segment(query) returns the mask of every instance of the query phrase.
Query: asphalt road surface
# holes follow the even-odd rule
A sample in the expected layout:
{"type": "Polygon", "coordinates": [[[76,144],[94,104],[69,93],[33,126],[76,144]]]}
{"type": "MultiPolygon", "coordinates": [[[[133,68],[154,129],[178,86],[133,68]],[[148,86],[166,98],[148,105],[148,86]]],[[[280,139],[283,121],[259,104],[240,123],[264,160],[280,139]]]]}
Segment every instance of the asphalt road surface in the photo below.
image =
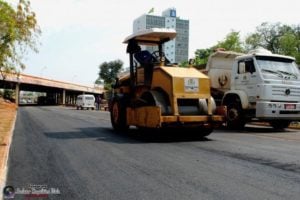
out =
{"type": "MultiPolygon", "coordinates": [[[[79,110],[62,107],[20,107],[18,113],[10,154],[7,184],[12,186],[21,193],[23,189],[39,190],[41,186],[50,193],[48,199],[80,200],[85,199],[91,200],[114,199],[112,200],[169,199],[189,200],[194,199],[256,199],[300,199],[300,132],[288,129],[284,132],[274,132],[273,128],[249,126],[242,132],[234,132],[226,130],[217,130],[203,140],[185,133],[150,133],[144,134],[134,129],[127,134],[116,133],[112,131],[108,112],[79,110]]],[[[26,199],[26,194],[16,194],[14,199],[26,199]]]]}

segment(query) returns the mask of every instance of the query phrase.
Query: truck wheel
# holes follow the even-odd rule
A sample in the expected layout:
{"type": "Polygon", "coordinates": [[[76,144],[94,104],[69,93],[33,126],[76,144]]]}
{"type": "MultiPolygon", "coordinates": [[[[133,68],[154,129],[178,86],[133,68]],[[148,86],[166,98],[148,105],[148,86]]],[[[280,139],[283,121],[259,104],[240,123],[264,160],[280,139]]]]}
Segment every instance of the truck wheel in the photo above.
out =
{"type": "Polygon", "coordinates": [[[240,103],[236,101],[232,102],[230,102],[227,106],[227,126],[229,129],[233,129],[238,130],[243,129],[245,125],[245,121],[242,114],[242,109],[240,103]]]}
{"type": "Polygon", "coordinates": [[[272,127],[277,130],[282,130],[288,127],[290,123],[290,121],[284,121],[277,120],[269,122],[272,127]]]}
{"type": "Polygon", "coordinates": [[[128,130],[129,126],[127,125],[126,118],[126,107],[121,104],[120,100],[116,99],[112,101],[112,108],[110,113],[112,126],[115,130],[120,131],[124,131],[128,130]]]}

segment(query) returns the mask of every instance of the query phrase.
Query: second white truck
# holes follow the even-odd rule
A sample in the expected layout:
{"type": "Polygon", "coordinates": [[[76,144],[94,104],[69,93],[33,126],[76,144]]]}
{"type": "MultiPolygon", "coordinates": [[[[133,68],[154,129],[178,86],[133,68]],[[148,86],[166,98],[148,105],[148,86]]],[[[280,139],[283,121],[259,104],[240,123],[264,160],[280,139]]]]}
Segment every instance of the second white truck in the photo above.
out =
{"type": "Polygon", "coordinates": [[[282,55],[274,54],[264,49],[256,49],[247,54],[243,54],[227,51],[217,51],[210,56],[206,67],[206,71],[211,81],[211,86],[212,94],[216,101],[216,105],[223,105],[227,106],[227,126],[232,129],[242,129],[247,121],[265,121],[270,123],[270,125],[276,129],[283,129],[289,126],[290,121],[300,121],[300,74],[294,58],[282,55]]]}

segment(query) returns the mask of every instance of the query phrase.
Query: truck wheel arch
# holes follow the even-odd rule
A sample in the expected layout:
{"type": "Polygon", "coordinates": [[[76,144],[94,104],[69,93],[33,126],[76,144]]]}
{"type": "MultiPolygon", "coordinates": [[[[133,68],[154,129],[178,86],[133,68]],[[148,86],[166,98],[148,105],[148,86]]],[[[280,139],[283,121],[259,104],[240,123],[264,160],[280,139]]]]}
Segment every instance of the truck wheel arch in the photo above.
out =
{"type": "Polygon", "coordinates": [[[247,95],[244,91],[230,91],[225,93],[223,98],[222,101],[222,105],[227,105],[225,104],[229,101],[235,100],[239,100],[241,104],[242,108],[243,109],[247,109],[249,105],[249,103],[247,95]]]}

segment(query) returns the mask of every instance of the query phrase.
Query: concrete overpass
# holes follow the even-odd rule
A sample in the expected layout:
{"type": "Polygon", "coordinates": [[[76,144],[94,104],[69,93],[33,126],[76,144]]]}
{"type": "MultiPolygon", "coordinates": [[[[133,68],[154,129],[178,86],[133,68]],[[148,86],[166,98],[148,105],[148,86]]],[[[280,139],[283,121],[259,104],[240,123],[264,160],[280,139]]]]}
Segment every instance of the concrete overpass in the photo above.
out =
{"type": "Polygon", "coordinates": [[[24,74],[4,74],[4,78],[0,73],[0,88],[15,89],[16,93],[16,103],[19,104],[20,91],[26,91],[45,92],[47,95],[47,97],[53,99],[54,103],[63,105],[68,104],[75,104],[76,96],[80,94],[88,94],[99,95],[103,97],[104,91],[103,87],[92,87],[86,86],[70,83],[48,79],[30,75],[24,74]]]}

